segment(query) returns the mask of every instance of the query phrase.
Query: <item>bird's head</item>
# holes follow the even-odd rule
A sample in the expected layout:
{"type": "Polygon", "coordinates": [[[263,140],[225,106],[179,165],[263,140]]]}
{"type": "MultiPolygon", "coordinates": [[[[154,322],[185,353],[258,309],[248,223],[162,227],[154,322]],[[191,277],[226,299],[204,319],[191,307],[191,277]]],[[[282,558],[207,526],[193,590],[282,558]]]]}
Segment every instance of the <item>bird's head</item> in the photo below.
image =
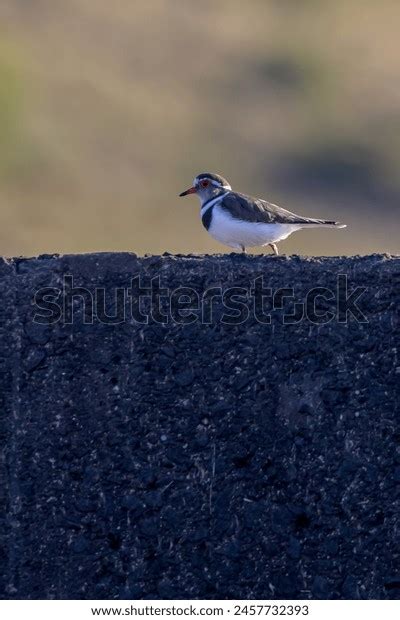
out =
{"type": "Polygon", "coordinates": [[[222,176],[211,173],[201,173],[195,177],[192,187],[191,187],[180,194],[180,196],[185,196],[191,194],[197,194],[200,200],[201,204],[203,204],[208,201],[227,191],[231,190],[231,187],[227,181],[222,176]]]}

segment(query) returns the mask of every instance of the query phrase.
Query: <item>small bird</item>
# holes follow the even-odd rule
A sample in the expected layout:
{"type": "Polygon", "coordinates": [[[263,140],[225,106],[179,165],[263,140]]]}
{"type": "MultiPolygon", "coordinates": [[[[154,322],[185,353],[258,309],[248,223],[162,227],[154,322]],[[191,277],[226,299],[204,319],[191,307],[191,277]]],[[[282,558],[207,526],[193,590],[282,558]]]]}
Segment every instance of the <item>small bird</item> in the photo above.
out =
{"type": "Polygon", "coordinates": [[[338,222],[302,217],[267,201],[242,194],[233,191],[228,181],[218,174],[210,173],[201,173],[195,177],[192,187],[184,191],[179,195],[197,194],[201,204],[201,213],[202,223],[211,236],[221,243],[236,249],[240,249],[245,253],[247,247],[262,246],[270,245],[275,255],[279,253],[276,243],[285,239],[294,232],[303,228],[323,227],[342,228],[347,226],[338,222]]]}

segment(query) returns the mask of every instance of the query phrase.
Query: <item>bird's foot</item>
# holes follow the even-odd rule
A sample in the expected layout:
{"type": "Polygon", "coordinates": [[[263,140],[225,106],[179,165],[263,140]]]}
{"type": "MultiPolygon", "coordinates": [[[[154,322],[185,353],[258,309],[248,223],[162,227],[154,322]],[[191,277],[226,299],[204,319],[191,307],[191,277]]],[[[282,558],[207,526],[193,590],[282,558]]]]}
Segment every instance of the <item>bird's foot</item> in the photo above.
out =
{"type": "Polygon", "coordinates": [[[271,243],[268,245],[272,248],[274,255],[279,255],[279,252],[276,244],[275,243],[271,243]]]}

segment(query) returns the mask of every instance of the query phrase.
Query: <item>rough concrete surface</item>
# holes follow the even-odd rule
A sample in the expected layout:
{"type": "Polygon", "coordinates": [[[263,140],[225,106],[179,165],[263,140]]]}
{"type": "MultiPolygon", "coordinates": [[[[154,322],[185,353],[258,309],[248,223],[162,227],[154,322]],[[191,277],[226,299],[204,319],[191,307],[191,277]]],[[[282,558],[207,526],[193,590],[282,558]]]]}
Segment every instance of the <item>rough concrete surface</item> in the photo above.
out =
{"type": "MultiPolygon", "coordinates": [[[[398,397],[399,371],[399,258],[382,255],[348,258],[313,258],[233,255],[138,257],[129,253],[11,259],[0,264],[1,311],[0,532],[1,551],[0,592],[1,598],[170,599],[176,598],[233,599],[385,599],[400,598],[399,516],[400,440],[398,397]],[[200,296],[211,287],[250,289],[260,275],[276,295],[271,324],[241,313],[244,304],[226,312],[217,297],[211,321],[207,307],[204,321],[179,319],[191,312],[173,309],[174,322],[159,323],[155,299],[148,325],[122,314],[117,298],[139,274],[145,287],[158,275],[163,288],[191,287],[200,296]],[[80,298],[74,300],[72,323],[67,311],[53,324],[44,323],[40,289],[53,286],[53,300],[67,300],[72,286],[103,291],[108,316],[117,310],[118,323],[96,316],[93,323],[80,298]],[[314,287],[323,287],[316,308],[322,320],[312,314],[283,324],[283,312],[294,314],[290,293],[278,290],[291,287],[299,304],[314,287]],[[338,275],[348,276],[347,296],[359,286],[357,304],[364,317],[337,313],[338,275]],[[54,297],[67,275],[65,294],[54,297]]],[[[164,290],[161,307],[166,312],[169,299],[164,290]]],[[[149,301],[143,301],[142,314],[149,309],[149,301]]]]}

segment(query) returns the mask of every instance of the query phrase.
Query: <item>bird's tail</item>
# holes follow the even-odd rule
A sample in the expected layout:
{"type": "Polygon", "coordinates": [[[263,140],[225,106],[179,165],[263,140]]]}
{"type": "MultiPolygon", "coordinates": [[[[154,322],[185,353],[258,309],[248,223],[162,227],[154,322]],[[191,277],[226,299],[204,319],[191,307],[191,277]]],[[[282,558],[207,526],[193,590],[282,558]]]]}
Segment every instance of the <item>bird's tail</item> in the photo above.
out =
{"type": "Polygon", "coordinates": [[[344,228],[348,225],[338,222],[327,220],[310,219],[304,222],[304,227],[319,227],[340,228],[344,228]]]}

